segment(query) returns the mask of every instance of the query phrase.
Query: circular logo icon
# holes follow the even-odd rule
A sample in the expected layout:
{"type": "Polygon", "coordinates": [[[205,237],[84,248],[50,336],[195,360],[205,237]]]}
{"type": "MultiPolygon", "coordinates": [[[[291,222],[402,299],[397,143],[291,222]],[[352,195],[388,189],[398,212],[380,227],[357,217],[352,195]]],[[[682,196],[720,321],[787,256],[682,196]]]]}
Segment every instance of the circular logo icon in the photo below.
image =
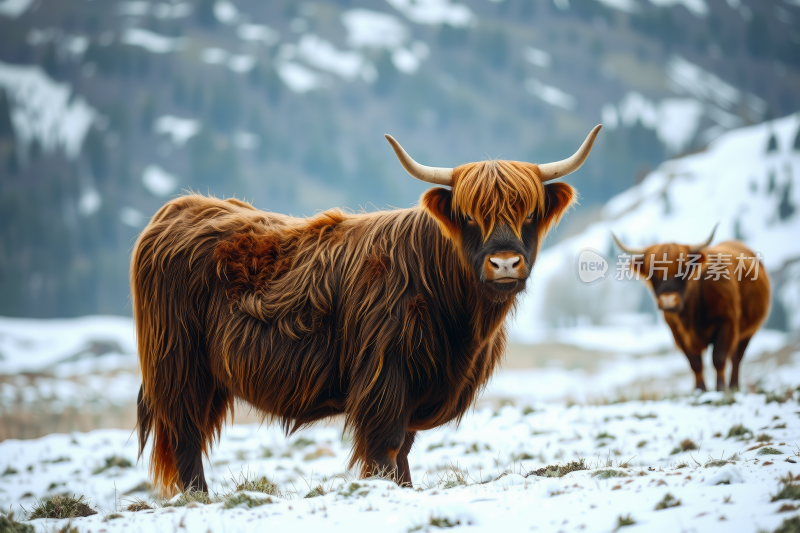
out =
{"type": "Polygon", "coordinates": [[[598,283],[604,280],[609,269],[609,262],[600,252],[592,248],[585,248],[580,250],[576,257],[575,264],[575,273],[579,282],[586,285],[598,283]]]}

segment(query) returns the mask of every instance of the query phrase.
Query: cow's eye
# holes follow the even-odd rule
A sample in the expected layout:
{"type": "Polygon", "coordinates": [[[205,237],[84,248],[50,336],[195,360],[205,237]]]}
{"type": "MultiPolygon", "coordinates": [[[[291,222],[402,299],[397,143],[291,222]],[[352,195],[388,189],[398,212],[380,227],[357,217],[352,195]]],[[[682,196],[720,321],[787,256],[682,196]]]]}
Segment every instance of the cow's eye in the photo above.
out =
{"type": "Polygon", "coordinates": [[[533,220],[534,216],[534,214],[532,211],[526,218],[526,220],[533,220]]]}
{"type": "Polygon", "coordinates": [[[468,214],[465,214],[464,216],[467,222],[472,222],[474,221],[474,217],[468,214]]]}

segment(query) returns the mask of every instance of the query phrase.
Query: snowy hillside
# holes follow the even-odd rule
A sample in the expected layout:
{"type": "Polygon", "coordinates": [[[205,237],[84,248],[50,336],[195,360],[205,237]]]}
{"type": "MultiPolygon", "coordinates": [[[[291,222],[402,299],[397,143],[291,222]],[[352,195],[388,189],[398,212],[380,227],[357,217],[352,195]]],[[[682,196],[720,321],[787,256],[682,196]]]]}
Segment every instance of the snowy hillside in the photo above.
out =
{"type": "Polygon", "coordinates": [[[772,279],[774,301],[769,326],[796,332],[800,327],[800,204],[800,115],[794,115],[720,135],[704,152],[665,162],[638,185],[611,199],[604,207],[601,219],[578,235],[565,240],[542,253],[537,261],[529,288],[512,325],[512,337],[520,341],[540,341],[552,327],[580,326],[589,331],[594,326],[623,326],[640,332],[665,333],[665,326],[656,324],[646,313],[651,311],[650,297],[641,282],[615,280],[617,251],[611,238],[611,230],[632,246],[642,246],[660,242],[698,242],[707,237],[716,223],[720,223],[714,242],[738,238],[761,255],[772,279]],[[605,281],[589,286],[577,282],[574,266],[579,251],[588,247],[597,250],[611,262],[605,281]]]}

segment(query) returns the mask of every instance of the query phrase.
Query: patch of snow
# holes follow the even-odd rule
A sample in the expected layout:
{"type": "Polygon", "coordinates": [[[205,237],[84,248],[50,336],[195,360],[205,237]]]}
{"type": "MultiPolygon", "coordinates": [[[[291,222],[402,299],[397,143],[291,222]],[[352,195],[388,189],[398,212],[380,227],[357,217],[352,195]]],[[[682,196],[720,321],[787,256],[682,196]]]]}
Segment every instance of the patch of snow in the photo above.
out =
{"type": "Polygon", "coordinates": [[[720,469],[720,470],[706,478],[705,485],[710,486],[714,486],[722,484],[727,485],[745,483],[744,478],[740,470],[735,465],[727,464],[720,469]]]}
{"type": "Polygon", "coordinates": [[[57,365],[78,359],[99,343],[114,348],[113,354],[126,356],[135,364],[136,345],[133,321],[129,318],[105,316],[90,316],[74,319],[27,319],[0,317],[0,352],[3,356],[0,360],[0,373],[5,375],[48,370],[57,365]]]}
{"type": "Polygon", "coordinates": [[[29,7],[33,4],[34,0],[5,0],[0,3],[0,15],[12,18],[17,18],[29,9],[29,7]]]}
{"type": "Polygon", "coordinates": [[[153,15],[161,19],[177,19],[184,18],[192,14],[193,10],[192,4],[187,2],[177,3],[162,3],[164,2],[156,4],[153,8],[153,15]]]}
{"type": "Polygon", "coordinates": [[[147,222],[147,217],[137,209],[130,207],[125,207],[120,210],[120,221],[126,225],[136,229],[140,229],[146,226],[147,222]]]}
{"type": "Polygon", "coordinates": [[[102,197],[96,189],[92,188],[87,188],[81,195],[78,202],[78,212],[83,216],[89,216],[97,212],[102,204],[102,197]]]}
{"type": "Polygon", "coordinates": [[[447,24],[454,27],[464,27],[476,25],[476,16],[466,5],[445,0],[385,0],[391,5],[412,21],[421,24],[434,25],[447,24]]]}
{"type": "Polygon", "coordinates": [[[567,110],[574,110],[577,104],[577,100],[571,95],[553,86],[544,84],[534,78],[529,78],[525,83],[525,89],[531,94],[539,98],[543,101],[551,105],[567,110]]]}
{"type": "Polygon", "coordinates": [[[365,47],[393,49],[402,46],[408,37],[408,28],[396,17],[385,13],[364,9],[353,9],[342,13],[341,20],[347,32],[347,41],[350,46],[357,48],[365,47]]]}
{"type": "Polygon", "coordinates": [[[139,17],[148,15],[150,10],[150,2],[141,0],[136,0],[134,1],[128,1],[120,2],[117,6],[117,11],[119,15],[126,16],[139,16],[139,17]]]}
{"type": "Polygon", "coordinates": [[[82,56],[88,47],[89,43],[89,38],[85,36],[66,36],[63,42],[65,49],[72,55],[78,57],[82,56]]]}
{"type": "Polygon", "coordinates": [[[226,0],[217,0],[214,5],[213,11],[216,18],[224,24],[234,24],[239,18],[239,12],[235,5],[226,0]]]}
{"type": "Polygon", "coordinates": [[[312,34],[304,34],[297,46],[297,55],[307,63],[317,69],[333,73],[344,79],[351,80],[359,76],[364,67],[365,59],[359,52],[339,50],[330,42],[312,34]]]}
{"type": "Polygon", "coordinates": [[[723,109],[730,109],[742,100],[742,92],[713,74],[679,56],[673,56],[669,61],[666,68],[666,74],[681,90],[699,99],[711,102],[723,109]]]}
{"type": "Polygon", "coordinates": [[[97,116],[96,111],[86,103],[82,97],[74,95],[68,84],[55,82],[37,66],[23,66],[11,65],[0,62],[0,87],[5,89],[12,103],[11,117],[16,137],[22,145],[26,146],[35,139],[40,143],[44,151],[49,152],[62,149],[69,158],[74,159],[80,152],[85,136],[97,116]]]}
{"type": "Polygon", "coordinates": [[[48,28],[49,29],[38,29],[34,28],[29,31],[26,37],[26,41],[33,46],[44,44],[49,42],[53,42],[57,43],[62,51],[71,56],[80,58],[89,46],[89,38],[81,35],[65,35],[60,30],[48,28]]]}
{"type": "Polygon", "coordinates": [[[704,17],[709,14],[709,8],[705,0],[649,0],[651,4],[661,7],[672,7],[676,5],[683,5],[693,14],[698,17],[704,17]]]}
{"type": "Polygon", "coordinates": [[[517,486],[523,486],[527,484],[525,477],[519,474],[512,473],[500,477],[492,482],[494,486],[502,489],[506,489],[510,487],[517,486]]]}
{"type": "Polygon", "coordinates": [[[248,72],[253,69],[256,63],[256,57],[251,55],[243,54],[241,55],[234,55],[230,57],[227,64],[228,68],[233,71],[239,73],[243,73],[248,72]]]}
{"type": "Polygon", "coordinates": [[[237,27],[237,34],[240,39],[253,42],[259,42],[269,47],[278,43],[280,38],[279,33],[268,26],[255,24],[243,24],[237,27]]]}
{"type": "Polygon", "coordinates": [[[547,68],[551,65],[552,59],[550,54],[543,50],[532,47],[526,47],[524,51],[524,56],[527,61],[536,66],[547,68]]]}
{"type": "Polygon", "coordinates": [[[317,73],[297,63],[290,61],[281,61],[276,66],[276,71],[283,82],[293,91],[297,93],[304,93],[314,89],[319,88],[322,84],[322,79],[317,73]]]}
{"type": "Polygon", "coordinates": [[[230,54],[225,50],[220,48],[214,47],[204,49],[201,53],[201,59],[204,63],[211,64],[221,64],[225,63],[228,59],[230,54]]]}
{"type": "MultiPolygon", "coordinates": [[[[706,108],[697,100],[692,98],[676,99],[666,99],[656,103],[652,102],[638,92],[632,91],[625,96],[619,105],[618,117],[620,122],[627,127],[631,127],[639,123],[646,128],[655,130],[659,139],[667,148],[670,153],[680,153],[694,139],[706,108]]],[[[617,126],[616,113],[612,104],[606,104],[603,109],[603,117],[608,116],[612,125],[612,129],[617,126]]]]}
{"type": "Polygon", "coordinates": [[[634,0],[596,0],[600,3],[608,7],[622,11],[628,13],[636,13],[640,8],[639,4],[634,0]]]}
{"type": "Polygon", "coordinates": [[[177,188],[178,178],[163,169],[157,165],[148,165],[144,170],[142,176],[142,183],[149,192],[158,197],[165,197],[174,192],[177,188]]]}
{"type": "Polygon", "coordinates": [[[172,115],[165,115],[156,119],[154,123],[154,130],[156,133],[168,135],[170,136],[173,144],[180,147],[199,132],[201,128],[200,122],[197,120],[177,117],[172,115]]]}
{"type": "Polygon", "coordinates": [[[392,62],[399,71],[410,74],[416,72],[420,66],[420,62],[416,55],[412,51],[402,48],[397,48],[392,54],[392,62]]]}
{"type": "Polygon", "coordinates": [[[128,28],[123,31],[120,41],[124,44],[141,47],[151,52],[160,54],[173,52],[181,50],[185,47],[185,39],[181,38],[172,38],[157,34],[148,30],[137,28],[128,28]]]}
{"type": "Polygon", "coordinates": [[[601,110],[601,116],[602,124],[606,127],[612,130],[616,129],[619,124],[619,115],[617,111],[615,104],[605,103],[601,110]]]}
{"type": "Polygon", "coordinates": [[[257,148],[260,144],[260,138],[258,135],[244,131],[235,132],[233,139],[234,144],[238,149],[245,150],[252,150],[257,148]]]}
{"type": "Polygon", "coordinates": [[[156,18],[165,19],[178,19],[187,17],[193,12],[193,8],[190,2],[172,3],[161,2],[153,6],[152,13],[156,18]]]}

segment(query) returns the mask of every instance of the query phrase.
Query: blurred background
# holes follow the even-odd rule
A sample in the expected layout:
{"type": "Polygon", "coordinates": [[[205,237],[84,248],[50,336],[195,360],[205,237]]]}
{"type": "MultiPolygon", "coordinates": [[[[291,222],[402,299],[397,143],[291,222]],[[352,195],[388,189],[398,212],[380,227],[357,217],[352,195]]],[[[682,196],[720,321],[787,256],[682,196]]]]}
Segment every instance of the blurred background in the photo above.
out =
{"type": "Polygon", "coordinates": [[[184,190],[247,199],[259,208],[305,217],[335,205],[358,211],[412,206],[426,187],[404,173],[382,134],[391,133],[421,163],[446,167],[491,157],[544,163],[570,156],[595,124],[605,124],[587,164],[567,180],[580,191],[581,201],[549,239],[515,318],[506,368],[486,394],[495,400],[532,390],[542,399],[606,400],[690,391],[692,383],[685,358],[677,352],[643,285],[609,280],[587,288],[576,281],[572,267],[577,250],[590,245],[611,258],[610,228],[637,246],[662,240],[701,241],[719,221],[718,239],[738,238],[764,255],[776,295],[766,331],[751,346],[743,378],[751,389],[776,376],[791,377],[800,326],[800,186],[796,173],[800,155],[800,0],[479,0],[197,1],[0,0],[0,317],[0,428],[0,439],[99,427],[132,427],[138,382],[127,276],[131,249],[140,230],[165,201],[184,190]]]}

